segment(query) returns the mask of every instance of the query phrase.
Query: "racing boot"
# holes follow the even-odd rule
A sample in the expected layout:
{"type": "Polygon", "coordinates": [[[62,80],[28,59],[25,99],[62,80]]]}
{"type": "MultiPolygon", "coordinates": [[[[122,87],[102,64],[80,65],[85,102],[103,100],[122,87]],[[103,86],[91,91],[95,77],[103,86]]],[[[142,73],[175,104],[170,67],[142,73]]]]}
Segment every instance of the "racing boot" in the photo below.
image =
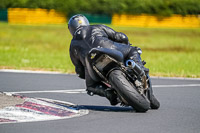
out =
{"type": "Polygon", "coordinates": [[[117,95],[114,90],[108,89],[104,86],[100,85],[98,85],[94,87],[88,87],[87,90],[87,94],[91,96],[95,95],[99,95],[100,96],[105,97],[109,100],[111,105],[117,105],[119,103],[117,99],[117,95]]]}
{"type": "Polygon", "coordinates": [[[118,98],[118,97],[115,91],[110,89],[111,90],[106,90],[106,97],[110,102],[111,105],[117,105],[119,103],[118,98]]]}

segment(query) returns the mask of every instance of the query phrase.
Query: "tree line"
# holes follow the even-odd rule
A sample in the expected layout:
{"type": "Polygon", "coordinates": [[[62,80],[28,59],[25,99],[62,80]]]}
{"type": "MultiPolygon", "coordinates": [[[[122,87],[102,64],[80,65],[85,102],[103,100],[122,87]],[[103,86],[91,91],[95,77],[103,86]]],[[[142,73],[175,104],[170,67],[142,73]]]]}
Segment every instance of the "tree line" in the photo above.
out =
{"type": "Polygon", "coordinates": [[[67,15],[79,13],[103,14],[106,14],[111,15],[115,13],[122,14],[122,13],[131,14],[143,14],[141,13],[159,15],[165,16],[169,16],[173,14],[180,14],[182,15],[193,14],[197,15],[200,14],[200,0],[0,0],[0,7],[1,9],[8,8],[35,8],[54,9],[60,11],[66,14],[67,15]]]}

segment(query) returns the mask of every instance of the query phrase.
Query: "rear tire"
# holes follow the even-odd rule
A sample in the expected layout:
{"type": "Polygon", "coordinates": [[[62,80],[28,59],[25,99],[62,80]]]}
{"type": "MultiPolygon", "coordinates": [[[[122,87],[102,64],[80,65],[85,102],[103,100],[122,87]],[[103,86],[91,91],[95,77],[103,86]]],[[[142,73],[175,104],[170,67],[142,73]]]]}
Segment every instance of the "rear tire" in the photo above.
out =
{"type": "Polygon", "coordinates": [[[120,96],[122,96],[128,103],[131,106],[138,112],[145,112],[150,108],[150,104],[144,97],[140,95],[134,86],[130,84],[128,80],[126,78],[125,74],[120,70],[114,70],[110,73],[109,78],[109,80],[112,86],[113,86],[120,96]]]}

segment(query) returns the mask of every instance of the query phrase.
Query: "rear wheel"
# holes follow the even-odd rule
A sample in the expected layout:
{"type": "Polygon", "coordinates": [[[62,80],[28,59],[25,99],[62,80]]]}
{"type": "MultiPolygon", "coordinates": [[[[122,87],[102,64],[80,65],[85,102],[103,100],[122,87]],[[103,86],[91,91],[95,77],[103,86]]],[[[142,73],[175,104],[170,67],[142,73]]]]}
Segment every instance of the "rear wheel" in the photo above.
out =
{"type": "Polygon", "coordinates": [[[122,98],[127,101],[129,105],[133,107],[137,112],[145,112],[150,108],[150,104],[144,97],[139,94],[135,87],[136,86],[131,85],[127,79],[124,73],[120,70],[114,70],[110,73],[109,78],[109,80],[111,84],[122,98]]]}

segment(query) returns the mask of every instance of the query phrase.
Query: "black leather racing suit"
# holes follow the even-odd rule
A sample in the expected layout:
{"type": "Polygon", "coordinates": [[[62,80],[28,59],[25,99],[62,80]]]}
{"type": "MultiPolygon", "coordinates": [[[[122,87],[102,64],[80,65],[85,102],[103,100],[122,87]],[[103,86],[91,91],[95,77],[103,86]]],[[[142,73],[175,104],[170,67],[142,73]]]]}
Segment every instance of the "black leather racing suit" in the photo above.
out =
{"type": "Polygon", "coordinates": [[[77,74],[78,74],[80,78],[86,79],[86,85],[87,87],[92,86],[97,83],[89,76],[86,66],[85,62],[85,58],[90,50],[97,47],[102,47],[111,49],[115,49],[121,51],[124,56],[124,57],[133,56],[139,61],[140,59],[141,61],[140,56],[137,52],[137,47],[133,47],[128,45],[129,43],[128,39],[126,35],[122,33],[114,31],[114,30],[104,25],[92,25],[88,26],[83,26],[81,27],[74,33],[73,38],[70,45],[70,56],[72,61],[75,66],[75,70],[77,74]]]}

